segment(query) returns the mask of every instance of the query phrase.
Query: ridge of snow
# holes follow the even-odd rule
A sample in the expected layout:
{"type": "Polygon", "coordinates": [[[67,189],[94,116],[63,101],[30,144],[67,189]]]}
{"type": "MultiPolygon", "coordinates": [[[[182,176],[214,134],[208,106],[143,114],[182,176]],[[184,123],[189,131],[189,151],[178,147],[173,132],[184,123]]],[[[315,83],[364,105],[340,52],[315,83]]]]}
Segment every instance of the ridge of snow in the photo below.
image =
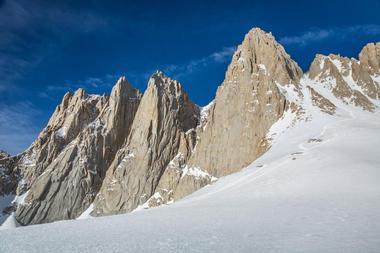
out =
{"type": "Polygon", "coordinates": [[[282,95],[284,95],[287,100],[294,103],[299,104],[303,101],[302,100],[299,95],[295,88],[292,84],[284,85],[279,84],[276,80],[275,83],[277,87],[280,91],[282,95]]]}
{"type": "Polygon", "coordinates": [[[17,205],[21,205],[25,204],[25,199],[29,192],[29,190],[27,191],[21,195],[17,196],[15,196],[15,198],[12,202],[12,203],[16,203],[17,205]]]}
{"type": "Polygon", "coordinates": [[[259,69],[263,71],[266,76],[268,73],[265,65],[263,64],[258,64],[259,69]]]}
{"type": "Polygon", "coordinates": [[[217,178],[213,176],[210,175],[210,174],[198,167],[190,167],[187,165],[182,169],[182,173],[181,178],[183,178],[186,176],[191,176],[197,179],[206,178],[211,178],[211,181],[213,181],[217,180],[217,178]]]}
{"type": "Polygon", "coordinates": [[[89,128],[93,128],[96,129],[102,126],[103,126],[103,125],[99,118],[96,119],[90,123],[88,125],[89,128]]]}
{"type": "Polygon", "coordinates": [[[329,60],[333,63],[340,73],[342,73],[343,70],[342,63],[340,60],[336,59],[331,59],[329,56],[329,60]]]}
{"type": "Polygon", "coordinates": [[[205,130],[207,126],[207,121],[209,116],[209,112],[210,108],[214,105],[215,101],[216,100],[214,100],[210,102],[210,103],[203,107],[201,107],[200,116],[200,126],[201,126],[203,130],[205,130]]]}
{"type": "Polygon", "coordinates": [[[323,57],[320,61],[320,64],[319,67],[321,71],[324,67],[325,59],[324,57],[323,57]]]}
{"type": "Polygon", "coordinates": [[[64,127],[62,127],[58,129],[55,134],[57,137],[64,138],[66,137],[66,128],[64,127]]]}
{"type": "MultiPolygon", "coordinates": [[[[155,199],[156,201],[156,202],[160,203],[160,204],[164,202],[163,200],[164,200],[162,196],[159,192],[155,192],[144,204],[140,205],[135,209],[131,212],[135,212],[140,211],[145,209],[149,209],[152,208],[149,204],[152,199],[155,199]]],[[[166,203],[169,204],[171,203],[166,203]]]]}
{"type": "Polygon", "coordinates": [[[94,205],[93,203],[77,218],[75,219],[77,220],[81,220],[85,219],[94,218],[94,217],[90,215],[91,213],[94,209],[94,205]]]}

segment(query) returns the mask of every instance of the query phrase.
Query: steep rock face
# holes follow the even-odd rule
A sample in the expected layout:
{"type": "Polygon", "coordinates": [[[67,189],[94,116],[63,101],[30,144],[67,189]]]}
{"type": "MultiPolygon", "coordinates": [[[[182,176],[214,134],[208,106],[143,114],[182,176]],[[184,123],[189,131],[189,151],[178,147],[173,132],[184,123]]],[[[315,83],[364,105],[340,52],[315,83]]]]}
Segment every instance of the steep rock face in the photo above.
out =
{"type": "MultiPolygon", "coordinates": [[[[17,161],[17,157],[12,157],[7,153],[4,151],[0,150],[0,197],[6,195],[11,194],[15,194],[20,176],[19,171],[15,165],[16,165],[17,161]]],[[[2,211],[1,209],[0,212],[2,211]]]]}
{"type": "Polygon", "coordinates": [[[131,125],[141,97],[139,91],[131,87],[125,78],[120,78],[111,93],[111,95],[105,104],[103,110],[99,113],[98,117],[86,126],[73,141],[71,141],[36,180],[31,187],[25,199],[24,203],[18,207],[16,214],[16,219],[22,224],[31,224],[42,223],[65,219],[70,219],[78,217],[93,201],[102,183],[106,170],[111,163],[117,151],[123,143],[128,135],[131,125]]]}
{"type": "Polygon", "coordinates": [[[161,72],[158,72],[150,78],[148,87],[143,96],[141,102],[134,119],[130,135],[125,146],[117,153],[115,158],[107,172],[104,182],[95,202],[95,209],[93,213],[97,215],[112,214],[126,212],[133,210],[139,205],[145,203],[154,192],[157,185],[166,167],[169,163],[177,154],[180,147],[187,139],[186,132],[194,127],[198,124],[199,116],[199,108],[191,102],[180,84],[164,76],[161,72]]]}
{"type": "Polygon", "coordinates": [[[378,43],[368,43],[361,51],[359,55],[359,60],[361,64],[366,67],[370,73],[371,74],[380,74],[380,42],[376,42],[378,43]]]}
{"type": "Polygon", "coordinates": [[[36,140],[29,149],[19,156],[19,160],[17,164],[22,174],[23,179],[19,186],[18,190],[19,194],[25,192],[34,182],[38,176],[42,174],[45,170],[69,143],[76,138],[79,133],[91,122],[98,116],[106,101],[106,97],[87,95],[83,89],[78,89],[74,95],[66,93],[60,105],[59,104],[51,117],[46,128],[41,132],[36,140]]]}
{"type": "Polygon", "coordinates": [[[362,89],[365,95],[372,99],[380,99],[380,42],[376,43],[370,43],[365,46],[362,50],[359,55],[359,62],[354,61],[352,65],[352,72],[353,78],[358,84],[362,89]]]}
{"type": "Polygon", "coordinates": [[[279,88],[287,87],[299,93],[298,84],[302,74],[301,70],[285,51],[282,46],[277,43],[272,35],[255,28],[246,35],[242,44],[238,47],[228,68],[224,82],[218,89],[214,102],[208,109],[208,119],[199,134],[199,139],[194,152],[189,162],[189,168],[200,168],[210,174],[218,177],[235,172],[246,166],[259,156],[267,149],[264,137],[271,125],[279,119],[287,107],[287,102],[279,88]]]}
{"type": "MultiPolygon", "coordinates": [[[[187,163],[193,152],[197,141],[196,130],[192,129],[187,132],[181,143],[178,153],[169,163],[166,167],[164,172],[155,190],[155,192],[142,206],[142,208],[146,208],[158,206],[165,203],[169,203],[177,200],[215,181],[217,178],[204,171],[200,168],[194,167],[188,167],[187,163]]],[[[202,122],[202,115],[201,120],[202,122]]]]}
{"type": "MultiPolygon", "coordinates": [[[[331,54],[329,56],[317,55],[310,67],[308,78],[317,82],[321,87],[315,84],[313,88],[318,89],[322,88],[325,89],[325,93],[332,94],[341,101],[346,104],[352,104],[368,111],[373,111],[375,107],[373,99],[377,99],[380,98],[380,79],[378,79],[375,68],[376,66],[373,62],[373,55],[370,57],[371,61],[368,60],[366,46],[360,55],[360,58],[364,59],[363,62],[353,58],[349,59],[349,58],[331,54]],[[375,66],[371,68],[370,63],[375,66]]],[[[376,54],[374,54],[375,58],[376,60],[376,54]]]]}

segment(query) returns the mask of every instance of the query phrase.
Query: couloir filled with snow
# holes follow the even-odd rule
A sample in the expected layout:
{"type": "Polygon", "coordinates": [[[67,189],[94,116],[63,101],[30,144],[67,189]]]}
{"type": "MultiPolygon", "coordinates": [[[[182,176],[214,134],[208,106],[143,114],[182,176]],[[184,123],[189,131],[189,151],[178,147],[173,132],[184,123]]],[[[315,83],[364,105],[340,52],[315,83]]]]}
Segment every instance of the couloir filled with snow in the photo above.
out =
{"type": "Polygon", "coordinates": [[[88,217],[87,213],[83,214],[80,220],[64,221],[50,224],[22,227],[0,231],[0,252],[184,252],[380,252],[380,157],[378,147],[380,147],[380,112],[369,113],[348,105],[341,105],[333,116],[321,112],[316,108],[305,102],[306,114],[303,120],[294,121],[295,115],[289,112],[285,113],[284,117],[272,127],[268,135],[271,140],[271,149],[241,172],[221,178],[216,182],[175,203],[157,208],[136,211],[129,214],[89,219],[81,219],[88,217]]]}

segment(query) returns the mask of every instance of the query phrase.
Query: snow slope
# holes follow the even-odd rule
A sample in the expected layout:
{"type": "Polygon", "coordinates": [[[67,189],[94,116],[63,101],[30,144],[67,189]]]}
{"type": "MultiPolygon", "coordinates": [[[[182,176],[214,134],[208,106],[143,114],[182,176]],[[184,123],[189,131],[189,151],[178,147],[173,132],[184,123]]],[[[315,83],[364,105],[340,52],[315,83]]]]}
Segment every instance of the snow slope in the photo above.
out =
{"type": "Polygon", "coordinates": [[[212,185],[206,187],[182,200],[167,206],[134,212],[129,214],[91,219],[58,222],[50,224],[16,228],[0,231],[0,252],[213,252],[380,252],[380,158],[378,148],[380,144],[380,113],[366,113],[358,109],[347,110],[341,109],[333,117],[314,111],[311,120],[301,122],[287,129],[291,121],[288,116],[274,125],[270,134],[273,139],[271,149],[264,155],[243,171],[220,179],[212,185]]]}

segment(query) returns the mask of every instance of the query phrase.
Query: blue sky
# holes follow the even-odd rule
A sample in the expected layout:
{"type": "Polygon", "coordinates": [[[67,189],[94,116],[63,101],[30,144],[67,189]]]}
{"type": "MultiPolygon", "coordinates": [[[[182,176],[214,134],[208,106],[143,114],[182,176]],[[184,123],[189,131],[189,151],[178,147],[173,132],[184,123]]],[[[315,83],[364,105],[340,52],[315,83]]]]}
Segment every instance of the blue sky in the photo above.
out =
{"type": "Polygon", "coordinates": [[[259,27],[272,33],[304,70],[308,68],[316,53],[335,53],[355,58],[362,47],[368,42],[380,41],[380,0],[358,1],[206,1],[84,1],[0,0],[0,148],[14,154],[28,147],[43,127],[66,91],[73,91],[82,86],[90,93],[109,93],[114,83],[120,75],[125,75],[133,85],[143,91],[150,75],[157,69],[164,71],[167,75],[180,81],[185,87],[193,101],[203,106],[213,99],[216,90],[222,81],[233,51],[252,27],[259,27]]]}

